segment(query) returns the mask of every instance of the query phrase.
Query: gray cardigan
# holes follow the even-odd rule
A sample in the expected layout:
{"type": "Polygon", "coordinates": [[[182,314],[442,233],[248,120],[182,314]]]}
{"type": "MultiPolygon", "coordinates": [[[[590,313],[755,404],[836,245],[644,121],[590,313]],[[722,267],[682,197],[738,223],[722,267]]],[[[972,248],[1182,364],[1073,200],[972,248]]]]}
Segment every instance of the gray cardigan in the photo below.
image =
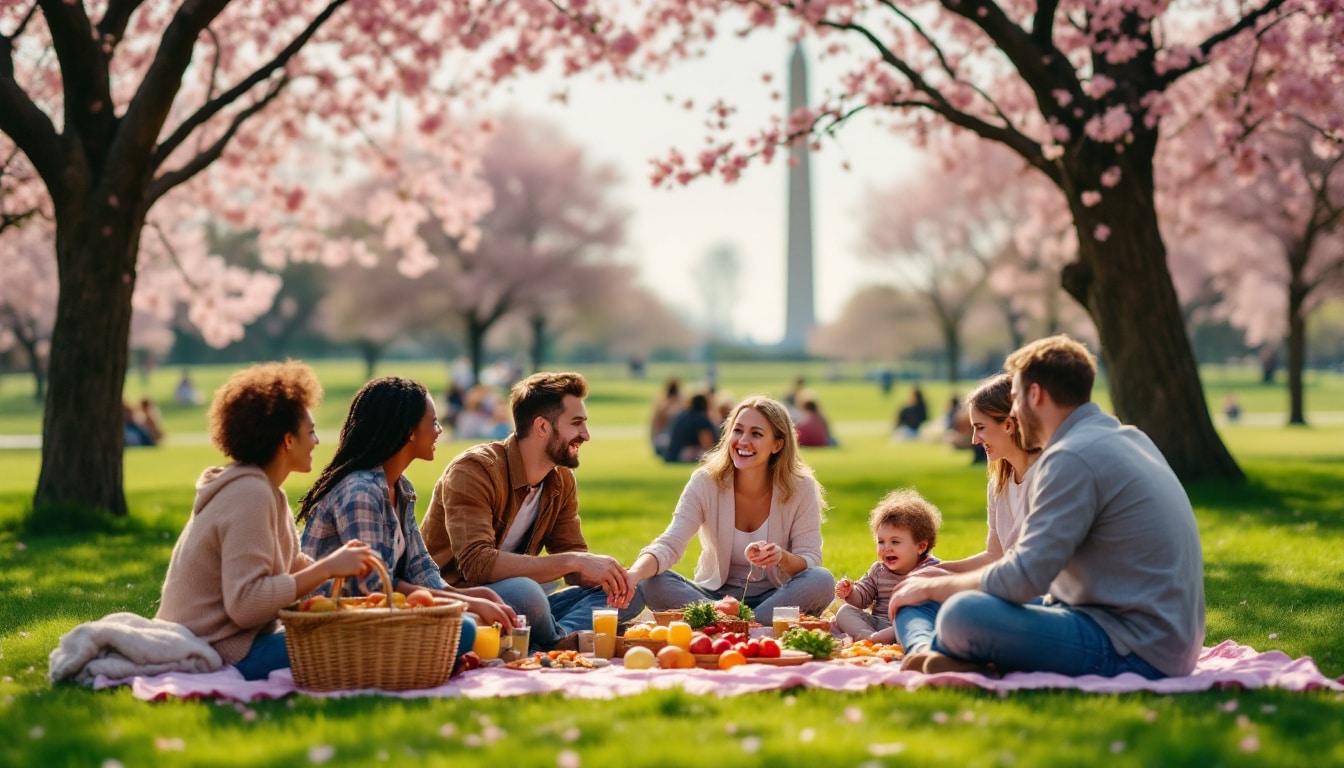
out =
{"type": "Polygon", "coordinates": [[[1038,461],[1029,496],[1029,507],[1019,541],[981,575],[981,590],[1020,604],[1042,594],[1080,610],[1098,623],[1122,656],[1133,652],[1166,675],[1184,675],[1192,672],[1205,636],[1205,610],[1201,543],[1192,507],[1181,484],[1150,438],[1134,427],[1124,426],[1090,402],[1072,412],[1058,428],[1038,461]]]}

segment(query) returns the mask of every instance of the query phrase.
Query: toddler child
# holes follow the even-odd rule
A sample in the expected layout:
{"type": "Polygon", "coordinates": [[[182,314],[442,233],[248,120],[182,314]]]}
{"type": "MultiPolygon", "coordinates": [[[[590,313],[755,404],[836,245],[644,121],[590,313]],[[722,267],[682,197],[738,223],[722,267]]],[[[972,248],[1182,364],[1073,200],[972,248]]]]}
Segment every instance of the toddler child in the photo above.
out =
{"type": "Polygon", "coordinates": [[[836,614],[835,625],[839,630],[855,639],[865,639],[884,644],[896,643],[896,635],[888,613],[888,605],[892,592],[908,575],[917,570],[931,575],[945,573],[935,565],[941,561],[929,553],[935,544],[942,517],[939,509],[913,489],[898,489],[887,494],[870,513],[869,525],[875,539],[878,559],[858,582],[843,577],[836,583],[834,595],[846,602],[836,614]]]}

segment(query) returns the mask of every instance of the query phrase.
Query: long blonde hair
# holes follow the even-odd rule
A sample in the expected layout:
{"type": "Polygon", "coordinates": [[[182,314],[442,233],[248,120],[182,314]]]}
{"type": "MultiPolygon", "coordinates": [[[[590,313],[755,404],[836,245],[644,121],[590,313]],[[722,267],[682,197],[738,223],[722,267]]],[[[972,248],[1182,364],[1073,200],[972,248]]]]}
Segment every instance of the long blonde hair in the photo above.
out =
{"type": "Polygon", "coordinates": [[[797,480],[811,478],[817,491],[819,507],[825,509],[824,490],[815,480],[812,469],[801,459],[795,427],[784,405],[768,396],[752,395],[738,403],[722,426],[722,432],[718,444],[704,455],[702,465],[721,488],[726,488],[734,475],[735,469],[728,444],[731,437],[731,429],[741,412],[748,409],[754,409],[764,417],[776,437],[784,442],[782,448],[769,457],[767,469],[769,481],[781,503],[789,501],[795,493],[797,480]]]}
{"type": "MultiPolygon", "coordinates": [[[[1011,396],[1012,377],[1006,374],[999,374],[987,380],[967,397],[965,403],[968,414],[971,407],[1005,427],[1010,433],[1014,444],[1029,455],[1037,452],[1041,449],[1030,450],[1024,445],[1021,430],[1015,418],[1011,414],[1012,401],[1011,396]]],[[[1013,474],[1013,467],[1006,459],[998,458],[988,464],[988,475],[994,480],[996,495],[1002,494],[1013,474]]]]}

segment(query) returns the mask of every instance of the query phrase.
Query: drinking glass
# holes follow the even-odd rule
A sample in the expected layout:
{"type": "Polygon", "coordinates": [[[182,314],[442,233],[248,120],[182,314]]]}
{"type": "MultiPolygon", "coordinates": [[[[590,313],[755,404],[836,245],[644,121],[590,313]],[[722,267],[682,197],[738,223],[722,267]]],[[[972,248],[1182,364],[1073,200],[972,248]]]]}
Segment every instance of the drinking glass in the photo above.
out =
{"type": "Polygon", "coordinates": [[[618,615],[618,611],[614,609],[594,609],[592,614],[593,628],[594,633],[610,634],[613,638],[617,635],[618,615]]]}
{"type": "Polygon", "coordinates": [[[500,646],[500,629],[498,625],[478,626],[472,651],[483,660],[494,659],[499,656],[500,646]]]}
{"type": "Polygon", "coordinates": [[[797,606],[780,606],[773,609],[772,623],[773,633],[776,638],[780,637],[788,631],[792,626],[796,626],[800,620],[800,608],[797,606]]]}

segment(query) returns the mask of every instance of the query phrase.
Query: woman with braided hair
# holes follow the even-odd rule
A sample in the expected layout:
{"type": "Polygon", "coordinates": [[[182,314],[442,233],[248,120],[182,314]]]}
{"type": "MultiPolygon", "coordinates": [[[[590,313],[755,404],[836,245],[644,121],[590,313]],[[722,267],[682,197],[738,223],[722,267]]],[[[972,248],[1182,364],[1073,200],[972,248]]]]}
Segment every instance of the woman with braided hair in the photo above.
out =
{"type": "MultiPolygon", "coordinates": [[[[462,600],[479,620],[512,628],[516,614],[489,588],[452,589],[446,584],[425,546],[415,515],[416,492],[404,472],[414,459],[433,460],[440,428],[433,399],[422,384],[401,377],[383,377],[367,383],[355,396],[340,433],[336,454],[301,502],[298,520],[303,527],[302,549],[315,558],[337,549],[349,539],[368,543],[386,562],[395,590],[404,594],[423,587],[437,595],[462,600]]],[[[460,650],[470,650],[476,633],[470,621],[464,623],[460,650]]],[[[376,573],[363,579],[364,591],[381,590],[376,573]]]]}

